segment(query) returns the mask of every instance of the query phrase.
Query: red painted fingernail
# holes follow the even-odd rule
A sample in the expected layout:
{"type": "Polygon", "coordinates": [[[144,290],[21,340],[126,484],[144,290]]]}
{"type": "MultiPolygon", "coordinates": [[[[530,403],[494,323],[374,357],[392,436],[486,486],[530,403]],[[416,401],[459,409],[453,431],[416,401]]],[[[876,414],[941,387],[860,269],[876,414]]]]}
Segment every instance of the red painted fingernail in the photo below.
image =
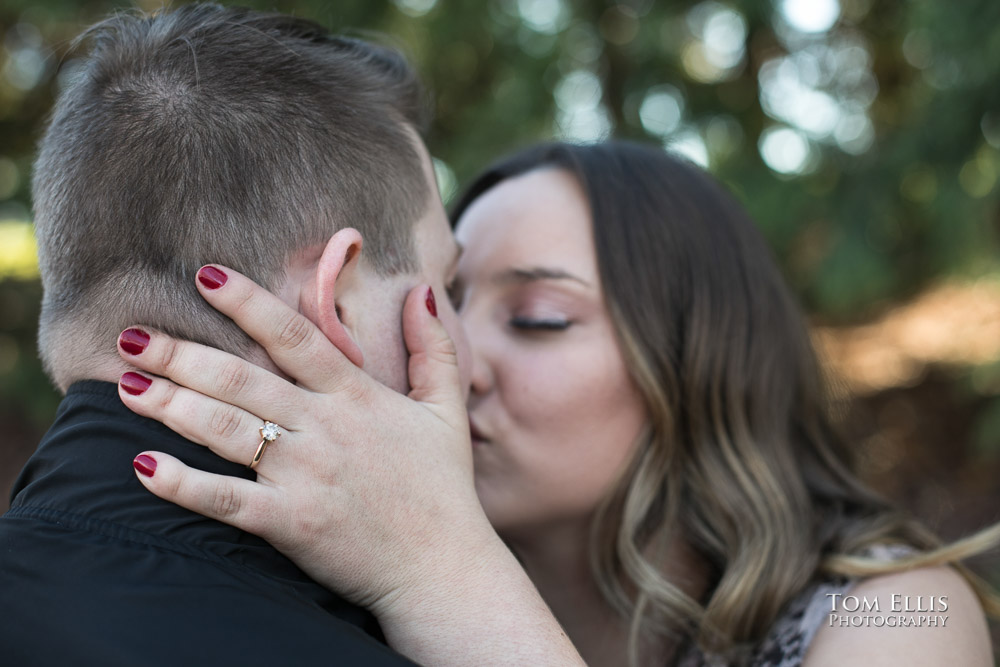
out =
{"type": "Polygon", "coordinates": [[[137,373],[131,372],[126,372],[120,379],[120,384],[125,391],[132,395],[141,395],[148,389],[153,381],[137,373]]]}
{"type": "Polygon", "coordinates": [[[130,328],[122,332],[119,337],[119,344],[123,351],[131,355],[137,355],[143,352],[147,346],[150,340],[149,334],[142,330],[137,328],[130,328]]]}
{"type": "Polygon", "coordinates": [[[227,282],[228,278],[227,274],[220,270],[212,266],[204,266],[197,272],[197,278],[206,289],[213,290],[220,288],[227,282]]]}
{"type": "Polygon", "coordinates": [[[133,461],[133,465],[136,471],[147,477],[151,477],[154,475],[157,465],[156,460],[151,456],[144,454],[139,454],[133,461]]]}
{"type": "Polygon", "coordinates": [[[433,291],[429,286],[425,300],[426,306],[431,315],[438,317],[437,311],[436,302],[433,291]]]}

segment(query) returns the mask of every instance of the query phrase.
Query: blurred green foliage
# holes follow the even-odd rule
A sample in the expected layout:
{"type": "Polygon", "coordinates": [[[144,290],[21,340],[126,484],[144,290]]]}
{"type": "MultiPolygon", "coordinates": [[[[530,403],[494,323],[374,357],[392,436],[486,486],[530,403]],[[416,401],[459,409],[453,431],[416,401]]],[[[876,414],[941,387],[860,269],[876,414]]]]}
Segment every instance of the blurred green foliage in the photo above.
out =
{"type": "MultiPolygon", "coordinates": [[[[997,273],[1000,187],[1000,2],[969,0],[957,5],[928,0],[894,3],[854,0],[697,1],[573,0],[271,0],[241,4],[308,17],[334,28],[390,41],[409,54],[432,91],[436,115],[427,135],[446,197],[494,157],[523,144],[555,137],[585,140],[611,135],[663,143],[703,163],[735,191],[764,230],[796,290],[814,317],[827,322],[862,321],[945,276],[974,277],[997,273]]],[[[30,221],[30,170],[34,147],[62,78],[73,69],[72,41],[84,28],[107,14],[137,5],[106,0],[5,0],[0,13],[0,220],[30,221]]],[[[55,402],[35,360],[33,338],[39,289],[35,280],[13,277],[0,265],[0,412],[45,422],[55,402]]],[[[1000,440],[1000,422],[990,416],[977,437],[983,447],[1000,440]]],[[[138,7],[154,11],[158,5],[140,0],[138,7]]]]}

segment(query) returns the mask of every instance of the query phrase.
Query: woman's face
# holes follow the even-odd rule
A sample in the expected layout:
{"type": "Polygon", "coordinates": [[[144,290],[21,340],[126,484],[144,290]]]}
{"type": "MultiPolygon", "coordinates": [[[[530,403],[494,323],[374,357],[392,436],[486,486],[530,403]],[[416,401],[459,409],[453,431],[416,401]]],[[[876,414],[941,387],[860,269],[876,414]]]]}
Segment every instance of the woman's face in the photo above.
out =
{"type": "Polygon", "coordinates": [[[461,319],[472,343],[472,383],[468,409],[472,423],[476,484],[479,497],[494,527],[507,538],[588,519],[626,462],[646,419],[641,399],[626,370],[600,287],[587,200],[575,178],[563,169],[545,168],[503,181],[475,200],[462,216],[455,235],[465,250],[459,262],[454,293],[461,319]]]}

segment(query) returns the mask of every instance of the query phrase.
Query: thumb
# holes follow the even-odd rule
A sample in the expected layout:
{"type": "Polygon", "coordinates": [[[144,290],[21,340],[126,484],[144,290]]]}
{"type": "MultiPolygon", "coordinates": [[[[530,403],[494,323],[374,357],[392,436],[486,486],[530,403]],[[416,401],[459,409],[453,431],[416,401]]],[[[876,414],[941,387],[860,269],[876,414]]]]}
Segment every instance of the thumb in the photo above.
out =
{"type": "Polygon", "coordinates": [[[461,384],[456,346],[436,314],[436,306],[433,292],[429,286],[423,285],[412,289],[403,306],[403,335],[409,355],[408,369],[410,390],[408,396],[413,400],[465,413],[464,393],[461,384]]]}

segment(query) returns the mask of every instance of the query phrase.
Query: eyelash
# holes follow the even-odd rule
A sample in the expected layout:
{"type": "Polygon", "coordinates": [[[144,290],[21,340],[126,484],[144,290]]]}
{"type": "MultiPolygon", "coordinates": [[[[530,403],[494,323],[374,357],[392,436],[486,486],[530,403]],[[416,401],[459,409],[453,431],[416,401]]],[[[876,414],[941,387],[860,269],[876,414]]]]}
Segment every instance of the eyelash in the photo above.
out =
{"type": "Polygon", "coordinates": [[[565,320],[535,320],[528,318],[513,317],[509,322],[510,326],[516,329],[531,331],[563,331],[569,328],[572,322],[565,320]]]}

